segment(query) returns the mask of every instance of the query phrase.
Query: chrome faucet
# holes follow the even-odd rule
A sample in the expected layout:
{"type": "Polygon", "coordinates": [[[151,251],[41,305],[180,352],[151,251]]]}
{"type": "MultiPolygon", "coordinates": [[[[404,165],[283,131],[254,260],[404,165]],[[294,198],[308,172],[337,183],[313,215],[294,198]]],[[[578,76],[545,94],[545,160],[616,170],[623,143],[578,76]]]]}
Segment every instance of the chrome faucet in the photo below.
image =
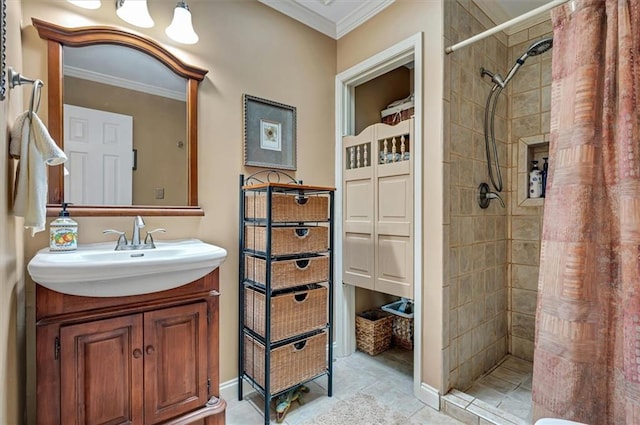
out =
{"type": "Polygon", "coordinates": [[[140,245],[141,244],[140,233],[140,229],[145,227],[145,223],[142,217],[137,215],[134,219],[133,231],[132,236],[131,245],[136,246],[140,245]]]}
{"type": "Polygon", "coordinates": [[[140,229],[145,227],[144,219],[140,216],[136,216],[134,219],[133,231],[131,241],[127,241],[125,232],[111,229],[103,230],[103,234],[115,234],[119,235],[115,249],[116,250],[129,250],[148,249],[152,249],[156,247],[153,239],[152,234],[156,232],[166,232],[165,229],[155,229],[147,232],[146,236],[142,242],[140,235],[140,229]]]}

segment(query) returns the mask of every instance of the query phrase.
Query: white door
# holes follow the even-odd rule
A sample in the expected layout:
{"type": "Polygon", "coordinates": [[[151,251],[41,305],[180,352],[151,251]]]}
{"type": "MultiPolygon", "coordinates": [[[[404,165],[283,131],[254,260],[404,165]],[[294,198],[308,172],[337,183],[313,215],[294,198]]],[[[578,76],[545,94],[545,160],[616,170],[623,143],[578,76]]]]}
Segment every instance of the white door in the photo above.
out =
{"type": "Polygon", "coordinates": [[[69,173],[64,179],[65,202],[86,205],[132,205],[133,131],[133,117],[119,114],[64,104],[64,150],[68,158],[66,166],[69,173]]]}

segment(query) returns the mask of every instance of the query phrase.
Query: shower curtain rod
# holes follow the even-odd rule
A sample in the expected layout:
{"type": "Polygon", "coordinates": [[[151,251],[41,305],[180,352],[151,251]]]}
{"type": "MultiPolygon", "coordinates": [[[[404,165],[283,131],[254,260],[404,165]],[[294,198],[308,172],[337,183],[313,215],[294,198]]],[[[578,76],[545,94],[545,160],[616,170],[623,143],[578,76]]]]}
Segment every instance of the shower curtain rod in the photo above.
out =
{"type": "Polygon", "coordinates": [[[553,0],[548,3],[514,18],[478,34],[451,46],[445,48],[445,53],[449,54],[459,49],[496,33],[516,24],[538,15],[562,4],[569,2],[570,0],[553,0]]]}

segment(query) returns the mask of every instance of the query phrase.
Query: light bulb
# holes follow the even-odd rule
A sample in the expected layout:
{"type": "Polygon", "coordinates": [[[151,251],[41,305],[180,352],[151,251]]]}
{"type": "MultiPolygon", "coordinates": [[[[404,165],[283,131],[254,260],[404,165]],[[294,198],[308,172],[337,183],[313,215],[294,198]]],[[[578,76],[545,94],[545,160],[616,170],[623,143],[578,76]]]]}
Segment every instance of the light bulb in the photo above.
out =
{"type": "Polygon", "coordinates": [[[174,41],[185,44],[194,44],[198,42],[199,38],[195,32],[192,25],[192,19],[191,14],[187,5],[184,1],[178,1],[178,2],[174,10],[174,16],[172,21],[165,31],[168,36],[174,41]]]}
{"type": "Polygon", "coordinates": [[[154,26],[154,22],[148,11],[146,0],[116,0],[116,12],[119,17],[128,23],[132,25],[144,28],[149,28],[154,26]]]}
{"type": "Polygon", "coordinates": [[[76,6],[87,9],[97,9],[101,7],[101,1],[99,0],[67,0],[68,2],[73,4],[76,6]]]}

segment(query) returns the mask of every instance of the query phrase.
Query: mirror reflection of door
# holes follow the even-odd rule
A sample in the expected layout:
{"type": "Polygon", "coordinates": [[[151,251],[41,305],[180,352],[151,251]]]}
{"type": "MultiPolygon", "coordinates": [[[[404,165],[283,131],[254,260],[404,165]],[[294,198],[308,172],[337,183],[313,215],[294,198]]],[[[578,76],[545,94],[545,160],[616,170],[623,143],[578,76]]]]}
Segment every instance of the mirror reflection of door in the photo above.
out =
{"type": "Polygon", "coordinates": [[[130,116],[64,104],[64,141],[65,153],[69,159],[67,165],[68,174],[64,179],[65,202],[81,205],[132,205],[133,129],[133,118],[130,116]]]}
{"type": "MultiPolygon", "coordinates": [[[[91,46],[75,47],[63,46],[63,104],[132,116],[135,122],[133,130],[133,147],[138,153],[137,169],[133,172],[131,205],[178,206],[188,204],[188,171],[186,79],[180,76],[156,59],[138,50],[117,45],[101,44],[91,46]]],[[[80,203],[77,205],[115,205],[107,201],[95,203],[80,203]]],[[[65,130],[67,120],[66,115],[63,119],[65,130]]],[[[69,177],[73,184],[74,177],[72,173],[69,177]]]]}

